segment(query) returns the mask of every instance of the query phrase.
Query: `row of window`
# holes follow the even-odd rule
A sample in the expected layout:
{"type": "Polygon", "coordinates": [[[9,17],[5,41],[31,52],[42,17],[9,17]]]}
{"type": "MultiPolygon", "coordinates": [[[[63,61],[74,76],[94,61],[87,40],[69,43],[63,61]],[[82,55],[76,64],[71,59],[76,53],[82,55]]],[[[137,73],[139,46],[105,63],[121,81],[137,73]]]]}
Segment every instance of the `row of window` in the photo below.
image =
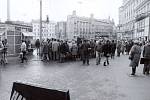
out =
{"type": "MultiPolygon", "coordinates": [[[[54,36],[54,34],[42,34],[42,36],[54,36]]],[[[40,36],[40,33],[36,33],[38,34],[34,33],[36,37],[37,36],[40,36]]]]}

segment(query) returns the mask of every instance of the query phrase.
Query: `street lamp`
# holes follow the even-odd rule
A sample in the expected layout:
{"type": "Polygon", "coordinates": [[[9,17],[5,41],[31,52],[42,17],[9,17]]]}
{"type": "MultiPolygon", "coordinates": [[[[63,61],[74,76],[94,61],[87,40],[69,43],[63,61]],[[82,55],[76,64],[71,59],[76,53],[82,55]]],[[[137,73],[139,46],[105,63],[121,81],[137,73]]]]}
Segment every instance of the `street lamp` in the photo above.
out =
{"type": "MultiPolygon", "coordinates": [[[[42,43],[42,0],[40,0],[40,43],[42,43]]],[[[39,51],[41,55],[41,51],[42,51],[40,46],[40,51],[39,51]]]]}

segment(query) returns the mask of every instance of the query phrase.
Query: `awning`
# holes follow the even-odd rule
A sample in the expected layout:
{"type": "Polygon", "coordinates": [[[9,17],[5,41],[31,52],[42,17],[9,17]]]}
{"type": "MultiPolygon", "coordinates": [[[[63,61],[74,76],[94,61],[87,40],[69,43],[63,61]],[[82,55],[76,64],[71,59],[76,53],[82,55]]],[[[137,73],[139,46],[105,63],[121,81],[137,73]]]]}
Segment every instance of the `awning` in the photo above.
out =
{"type": "Polygon", "coordinates": [[[34,37],[34,34],[31,32],[22,32],[24,36],[30,37],[34,37]]]}

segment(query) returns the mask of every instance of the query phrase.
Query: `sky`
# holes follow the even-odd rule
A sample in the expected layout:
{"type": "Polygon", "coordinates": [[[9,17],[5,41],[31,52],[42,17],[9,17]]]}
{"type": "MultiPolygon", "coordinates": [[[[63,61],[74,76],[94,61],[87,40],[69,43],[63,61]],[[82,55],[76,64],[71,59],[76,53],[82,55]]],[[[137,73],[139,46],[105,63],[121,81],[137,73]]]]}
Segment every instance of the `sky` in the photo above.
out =
{"type": "MultiPolygon", "coordinates": [[[[57,21],[65,21],[67,20],[67,16],[72,14],[73,10],[76,10],[77,15],[80,16],[90,17],[90,14],[94,14],[94,18],[101,19],[108,19],[109,17],[114,19],[116,26],[118,23],[118,19],[119,21],[118,14],[118,9],[121,5],[122,4],[122,0],[42,0],[43,10],[42,9],[43,13],[42,14],[43,20],[45,20],[47,15],[48,15],[50,20],[57,21]]],[[[40,17],[40,0],[10,0],[10,19],[14,21],[22,21],[29,22],[33,19],[39,19],[40,17]]],[[[0,0],[0,20],[2,21],[6,21],[7,17],[7,0],[0,0]]]]}

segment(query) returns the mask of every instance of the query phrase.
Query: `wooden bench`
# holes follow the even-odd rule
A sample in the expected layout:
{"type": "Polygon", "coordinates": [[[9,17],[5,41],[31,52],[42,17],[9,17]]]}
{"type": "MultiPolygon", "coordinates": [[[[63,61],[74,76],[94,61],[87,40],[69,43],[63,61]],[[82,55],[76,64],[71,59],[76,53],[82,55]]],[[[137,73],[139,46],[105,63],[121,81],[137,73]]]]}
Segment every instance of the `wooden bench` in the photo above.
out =
{"type": "Polygon", "coordinates": [[[12,89],[11,94],[10,100],[70,100],[69,90],[65,91],[54,90],[52,89],[48,89],[40,87],[38,87],[34,86],[21,83],[17,82],[14,82],[13,85],[12,89]]]}

